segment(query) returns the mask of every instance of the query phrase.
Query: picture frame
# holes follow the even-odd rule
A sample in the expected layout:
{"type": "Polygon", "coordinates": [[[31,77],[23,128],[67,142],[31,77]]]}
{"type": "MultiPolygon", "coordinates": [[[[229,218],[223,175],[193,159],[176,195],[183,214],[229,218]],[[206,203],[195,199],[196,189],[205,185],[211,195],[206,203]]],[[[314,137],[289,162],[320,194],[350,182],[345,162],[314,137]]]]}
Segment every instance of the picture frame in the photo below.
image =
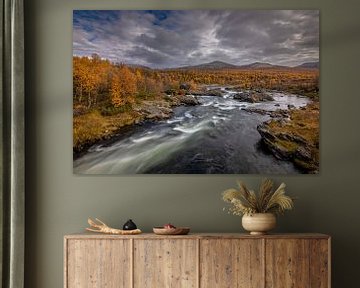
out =
{"type": "Polygon", "coordinates": [[[319,10],[228,10],[195,9],[191,10],[73,10],[73,173],[81,175],[177,174],[319,174],[319,137],[320,133],[319,76],[319,10]]]}

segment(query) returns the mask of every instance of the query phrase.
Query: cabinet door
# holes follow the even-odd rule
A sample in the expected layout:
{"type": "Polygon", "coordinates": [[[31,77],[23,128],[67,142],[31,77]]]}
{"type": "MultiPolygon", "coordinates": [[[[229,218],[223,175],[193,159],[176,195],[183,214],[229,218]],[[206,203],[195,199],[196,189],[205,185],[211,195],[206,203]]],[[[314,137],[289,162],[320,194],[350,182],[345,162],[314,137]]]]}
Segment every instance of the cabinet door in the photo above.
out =
{"type": "Polygon", "coordinates": [[[197,287],[197,240],[191,239],[140,239],[134,241],[134,288],[172,288],[176,287],[183,288],[188,288],[197,287]]]}
{"type": "Polygon", "coordinates": [[[259,239],[204,239],[200,241],[200,287],[206,288],[210,287],[215,288],[258,288],[263,287],[264,283],[263,242],[259,239]]]}
{"type": "Polygon", "coordinates": [[[101,239],[97,240],[93,239],[68,239],[66,252],[67,254],[67,267],[65,281],[65,287],[70,288],[127,288],[131,287],[131,251],[130,240],[115,240],[101,239]]]}
{"type": "Polygon", "coordinates": [[[326,239],[312,239],[310,242],[310,288],[326,288],[330,287],[330,273],[331,269],[330,265],[330,240],[326,239]]]}
{"type": "Polygon", "coordinates": [[[310,246],[311,240],[307,239],[266,239],[266,288],[286,288],[290,287],[295,288],[299,288],[310,287],[310,270],[312,269],[310,265],[310,246]]]}

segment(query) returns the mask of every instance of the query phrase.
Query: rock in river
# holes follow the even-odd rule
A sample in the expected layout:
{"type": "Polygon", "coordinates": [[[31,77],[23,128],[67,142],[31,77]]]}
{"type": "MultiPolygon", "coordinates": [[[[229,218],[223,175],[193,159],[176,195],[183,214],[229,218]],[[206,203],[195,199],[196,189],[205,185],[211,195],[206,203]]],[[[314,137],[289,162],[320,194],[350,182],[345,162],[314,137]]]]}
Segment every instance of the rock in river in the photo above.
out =
{"type": "Polygon", "coordinates": [[[270,101],[274,101],[273,97],[271,95],[261,92],[242,92],[234,94],[233,98],[242,102],[256,103],[261,102],[270,101]]]}
{"type": "Polygon", "coordinates": [[[200,103],[196,97],[192,95],[175,95],[177,96],[173,96],[169,99],[171,99],[171,105],[174,106],[182,106],[180,105],[188,106],[192,106],[199,105],[200,103]]]}
{"type": "Polygon", "coordinates": [[[170,118],[172,115],[172,109],[171,109],[167,106],[168,104],[164,101],[144,101],[141,106],[141,107],[137,108],[137,111],[143,115],[145,119],[152,120],[161,120],[170,118]]]}
{"type": "Polygon", "coordinates": [[[222,97],[224,93],[223,92],[221,89],[209,89],[211,90],[207,90],[205,93],[206,95],[211,96],[215,96],[222,97]]]}

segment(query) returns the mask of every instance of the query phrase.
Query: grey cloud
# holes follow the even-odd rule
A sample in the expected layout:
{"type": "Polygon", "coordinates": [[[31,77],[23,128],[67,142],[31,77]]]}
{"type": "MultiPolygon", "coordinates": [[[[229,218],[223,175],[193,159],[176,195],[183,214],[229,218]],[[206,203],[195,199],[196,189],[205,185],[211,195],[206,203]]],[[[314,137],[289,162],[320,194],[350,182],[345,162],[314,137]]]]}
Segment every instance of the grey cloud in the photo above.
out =
{"type": "Polygon", "coordinates": [[[171,67],[209,62],[216,60],[224,61],[234,64],[245,64],[257,61],[266,61],[274,64],[289,65],[296,65],[305,62],[318,60],[319,54],[319,22],[318,11],[256,10],[191,10],[187,11],[172,11],[167,18],[155,24],[155,15],[141,11],[120,11],[118,19],[95,21],[88,18],[79,20],[74,27],[74,55],[83,55],[96,53],[113,61],[146,65],[153,67],[171,67]]]}
{"type": "Polygon", "coordinates": [[[154,50],[150,50],[143,47],[136,46],[136,47],[127,52],[125,56],[129,59],[138,59],[141,61],[137,62],[136,60],[132,62],[130,61],[126,61],[124,62],[130,63],[153,66],[154,68],[163,67],[163,65],[167,65],[168,62],[171,61],[171,57],[167,55],[154,50]]]}

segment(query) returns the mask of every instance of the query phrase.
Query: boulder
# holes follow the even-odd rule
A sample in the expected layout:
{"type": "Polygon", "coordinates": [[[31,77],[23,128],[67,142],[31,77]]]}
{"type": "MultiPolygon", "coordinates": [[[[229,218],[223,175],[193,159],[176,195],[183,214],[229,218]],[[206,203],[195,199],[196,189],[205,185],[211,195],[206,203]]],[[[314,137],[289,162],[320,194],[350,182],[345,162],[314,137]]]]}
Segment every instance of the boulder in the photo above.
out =
{"type": "Polygon", "coordinates": [[[221,89],[209,89],[211,90],[207,90],[205,93],[206,95],[211,96],[215,96],[222,97],[224,93],[223,92],[221,89]]]}
{"type": "Polygon", "coordinates": [[[255,108],[243,108],[240,110],[243,110],[250,113],[256,113],[262,115],[268,115],[272,112],[263,109],[255,108]]]}
{"type": "Polygon", "coordinates": [[[241,110],[251,113],[255,113],[263,115],[268,115],[272,118],[279,118],[279,120],[285,123],[287,122],[286,119],[287,118],[289,117],[289,114],[287,110],[283,110],[277,109],[279,110],[271,111],[267,110],[258,108],[242,108],[241,110]]]}
{"type": "Polygon", "coordinates": [[[300,160],[303,161],[312,161],[313,159],[312,160],[311,150],[306,146],[299,146],[295,152],[295,157],[300,160]]]}
{"type": "Polygon", "coordinates": [[[300,136],[288,133],[282,132],[280,133],[278,133],[277,137],[280,139],[284,140],[298,144],[301,144],[306,145],[307,141],[303,138],[300,136]]]}
{"type": "Polygon", "coordinates": [[[285,146],[281,144],[279,135],[278,135],[272,131],[268,125],[269,121],[266,122],[257,126],[257,129],[262,138],[262,141],[270,152],[278,159],[285,160],[289,160],[293,159],[293,156],[294,152],[292,148],[288,147],[285,146]]]}
{"type": "Polygon", "coordinates": [[[291,104],[288,104],[287,106],[289,110],[294,109],[295,109],[295,106],[291,104]]]}
{"type": "Polygon", "coordinates": [[[187,106],[192,106],[199,105],[200,103],[196,97],[192,95],[177,95],[173,97],[172,98],[172,105],[174,106],[178,106],[182,105],[187,106]]]}
{"type": "Polygon", "coordinates": [[[188,83],[184,83],[180,84],[180,87],[179,88],[183,90],[189,90],[191,87],[192,86],[188,83]]]}
{"type": "Polygon", "coordinates": [[[269,121],[267,121],[257,126],[257,129],[260,134],[263,138],[264,139],[272,141],[276,139],[275,135],[271,132],[268,126],[269,121]]]}
{"type": "Polygon", "coordinates": [[[239,92],[241,93],[237,93],[233,95],[233,99],[240,100],[238,101],[245,102],[254,103],[254,99],[251,96],[249,92],[239,92]]]}
{"type": "Polygon", "coordinates": [[[270,152],[278,159],[286,160],[290,160],[292,157],[292,151],[280,145],[278,145],[277,139],[278,139],[276,135],[269,129],[267,122],[264,123],[257,126],[257,129],[262,138],[262,141],[270,152]]]}
{"type": "Polygon", "coordinates": [[[288,118],[289,116],[289,114],[287,110],[278,109],[274,111],[271,111],[269,115],[273,118],[288,118]]]}
{"type": "Polygon", "coordinates": [[[137,111],[144,116],[145,119],[152,120],[161,120],[170,118],[172,114],[172,109],[169,109],[171,108],[165,106],[166,103],[162,102],[152,101],[145,101],[141,106],[137,108],[137,111]]]}
{"type": "Polygon", "coordinates": [[[186,95],[184,96],[180,96],[180,98],[179,98],[181,103],[187,106],[192,106],[199,105],[200,103],[197,98],[192,95],[186,95]]]}
{"type": "Polygon", "coordinates": [[[255,103],[269,101],[274,101],[273,97],[270,95],[265,93],[253,92],[241,92],[233,95],[233,98],[242,102],[255,103]]]}

